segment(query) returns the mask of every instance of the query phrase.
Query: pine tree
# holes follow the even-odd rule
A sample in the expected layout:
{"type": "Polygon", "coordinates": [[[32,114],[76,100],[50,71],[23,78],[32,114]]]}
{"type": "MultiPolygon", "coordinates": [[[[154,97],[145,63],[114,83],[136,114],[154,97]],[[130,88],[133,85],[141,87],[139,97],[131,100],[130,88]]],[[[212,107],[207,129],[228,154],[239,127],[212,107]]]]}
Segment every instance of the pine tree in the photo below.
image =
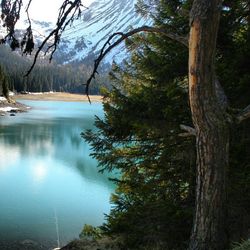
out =
{"type": "Polygon", "coordinates": [[[83,136],[86,140],[90,142],[94,150],[93,156],[98,159],[101,169],[112,171],[119,170],[121,177],[113,179],[117,185],[116,193],[112,195],[111,201],[116,205],[108,217],[108,223],[101,228],[110,235],[117,234],[125,237],[126,245],[131,248],[136,249],[147,246],[150,250],[157,246],[161,249],[181,249],[186,248],[192,225],[192,216],[194,203],[195,153],[194,142],[192,138],[185,138],[178,136],[183,131],[179,128],[179,124],[191,124],[187,100],[187,51],[185,47],[168,40],[168,39],[151,34],[138,36],[128,41],[128,48],[136,46],[137,50],[132,54],[131,59],[122,68],[114,64],[111,78],[114,85],[112,92],[105,92],[104,110],[106,115],[104,120],[96,119],[97,132],[86,131],[83,136]]]}
{"type": "MultiPolygon", "coordinates": [[[[108,217],[108,223],[102,228],[110,234],[123,234],[129,247],[137,248],[146,246],[152,249],[157,246],[161,249],[186,249],[188,242],[188,236],[191,229],[194,207],[195,165],[194,140],[190,138],[180,138],[181,130],[178,129],[180,124],[191,124],[187,98],[187,52],[185,48],[158,35],[138,36],[128,41],[128,47],[137,47],[137,52],[133,54],[131,60],[124,68],[114,67],[112,77],[115,86],[111,93],[107,93],[104,106],[105,116],[104,120],[97,119],[96,124],[98,132],[87,132],[83,135],[91,144],[94,150],[93,156],[99,161],[100,167],[107,170],[120,169],[121,179],[114,179],[118,187],[116,193],[112,197],[115,206],[108,217]]],[[[226,91],[234,106],[242,108],[247,105],[249,88],[247,84],[249,77],[248,63],[249,41],[247,23],[238,22],[246,11],[242,9],[242,1],[237,1],[236,9],[229,9],[225,7],[222,13],[222,27],[219,33],[218,47],[216,57],[216,65],[220,74],[220,81],[224,83],[226,91]]],[[[246,236],[247,228],[240,230],[239,224],[250,218],[246,208],[249,206],[248,183],[250,173],[247,152],[250,146],[248,132],[247,122],[243,128],[240,124],[230,132],[234,143],[231,147],[229,175],[228,176],[229,190],[225,190],[229,197],[226,209],[229,213],[229,224],[221,223],[223,230],[215,235],[225,234],[225,228],[231,240],[246,236]],[[244,217],[239,220],[240,211],[244,211],[244,217]],[[237,129],[241,130],[242,136],[240,141],[237,129]],[[246,190],[245,195],[240,195],[242,190],[246,190]],[[235,164],[241,171],[235,171],[235,164]],[[239,155],[244,155],[243,160],[239,155]],[[242,204],[238,208],[236,204],[242,204]]],[[[173,16],[174,23],[165,21],[164,15],[169,16],[169,11],[176,15],[179,6],[174,7],[164,2],[158,9],[159,16],[155,18],[158,25],[169,28],[180,34],[185,33],[188,26],[186,18],[173,16]]],[[[215,245],[206,242],[202,245],[190,245],[191,249],[202,249],[206,247],[217,250],[219,244],[222,250],[227,243],[226,235],[223,242],[216,241],[215,245]]],[[[202,244],[193,233],[194,244],[202,244]]],[[[237,112],[237,110],[232,110],[228,112],[237,112]]],[[[186,9],[190,7],[187,2],[186,9]]],[[[183,13],[185,8],[181,5],[183,13]]]]}
{"type": "Polygon", "coordinates": [[[0,96],[1,94],[8,99],[9,96],[7,95],[9,95],[8,82],[6,74],[2,66],[0,64],[0,96]]]}

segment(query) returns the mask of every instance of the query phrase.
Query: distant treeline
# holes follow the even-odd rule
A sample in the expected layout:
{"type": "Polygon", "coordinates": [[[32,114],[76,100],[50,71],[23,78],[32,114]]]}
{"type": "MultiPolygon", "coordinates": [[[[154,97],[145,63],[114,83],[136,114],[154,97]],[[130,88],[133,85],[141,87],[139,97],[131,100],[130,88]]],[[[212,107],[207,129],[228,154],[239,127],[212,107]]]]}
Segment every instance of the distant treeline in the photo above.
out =
{"type": "MultiPolygon", "coordinates": [[[[31,65],[32,61],[31,57],[22,56],[17,52],[12,52],[7,46],[1,45],[0,48],[0,64],[4,68],[8,78],[9,89],[18,92],[24,91],[37,92],[58,91],[76,93],[84,93],[85,89],[84,84],[90,74],[92,69],[92,65],[86,65],[78,63],[74,63],[74,65],[68,64],[56,64],[55,62],[49,63],[47,59],[40,59],[29,76],[27,77],[23,77],[31,65]]],[[[109,81],[106,73],[103,71],[96,80],[92,84],[90,88],[90,94],[100,94],[100,86],[104,86],[109,87],[109,81]]]]}

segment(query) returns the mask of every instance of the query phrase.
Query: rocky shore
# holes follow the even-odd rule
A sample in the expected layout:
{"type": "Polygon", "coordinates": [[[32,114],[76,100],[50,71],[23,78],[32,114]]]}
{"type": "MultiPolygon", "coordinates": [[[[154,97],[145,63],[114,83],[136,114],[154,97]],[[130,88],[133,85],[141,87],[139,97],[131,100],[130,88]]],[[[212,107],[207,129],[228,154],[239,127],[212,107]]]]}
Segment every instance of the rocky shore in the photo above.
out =
{"type": "Polygon", "coordinates": [[[26,106],[25,105],[15,101],[16,100],[11,99],[7,99],[4,97],[0,97],[0,116],[7,116],[5,115],[15,116],[17,112],[18,113],[25,112],[30,108],[26,106]]]}

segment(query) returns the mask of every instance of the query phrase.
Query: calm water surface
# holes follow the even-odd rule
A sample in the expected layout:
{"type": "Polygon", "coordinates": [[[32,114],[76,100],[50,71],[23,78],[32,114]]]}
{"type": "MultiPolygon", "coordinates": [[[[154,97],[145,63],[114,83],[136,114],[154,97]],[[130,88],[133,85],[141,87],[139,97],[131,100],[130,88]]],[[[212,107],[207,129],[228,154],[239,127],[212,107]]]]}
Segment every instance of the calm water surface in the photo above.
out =
{"type": "Polygon", "coordinates": [[[114,188],[113,184],[109,182],[107,176],[98,173],[96,166],[96,161],[89,157],[90,148],[79,134],[86,129],[93,128],[94,115],[103,116],[102,106],[99,102],[91,105],[87,103],[38,101],[22,101],[27,105],[33,107],[28,113],[18,114],[14,117],[0,117],[0,237],[0,241],[12,242],[19,242],[26,239],[30,239],[45,244],[56,244],[55,212],[58,216],[59,232],[62,245],[78,236],[84,224],[100,225],[104,220],[104,213],[108,213],[110,209],[109,197],[114,188]]]}

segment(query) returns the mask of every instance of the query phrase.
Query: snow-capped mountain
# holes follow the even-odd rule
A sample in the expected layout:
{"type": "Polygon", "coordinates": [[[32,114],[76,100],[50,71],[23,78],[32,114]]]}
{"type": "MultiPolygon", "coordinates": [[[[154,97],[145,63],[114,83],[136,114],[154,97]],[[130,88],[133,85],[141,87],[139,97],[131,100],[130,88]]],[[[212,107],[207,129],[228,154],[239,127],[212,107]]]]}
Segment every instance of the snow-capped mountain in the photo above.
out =
{"type": "MultiPolygon", "coordinates": [[[[126,32],[130,29],[141,26],[149,22],[142,18],[135,10],[135,5],[138,0],[95,0],[88,8],[83,11],[81,17],[77,20],[69,27],[67,27],[62,36],[61,41],[54,58],[58,63],[68,63],[78,61],[92,62],[110,35],[116,32],[126,32]]],[[[53,23],[32,20],[33,33],[38,46],[54,27],[53,23]]],[[[116,47],[107,57],[106,60],[110,62],[115,58],[119,63],[126,55],[126,51],[123,45],[116,47]]],[[[27,26],[27,22],[23,21],[18,22],[17,33],[22,34],[27,26]]],[[[0,26],[0,34],[3,33],[0,26]]]]}
{"type": "MultiPolygon", "coordinates": [[[[116,32],[126,32],[133,27],[134,28],[141,26],[148,22],[141,17],[135,10],[136,0],[96,0],[82,13],[82,17],[74,22],[75,23],[64,32],[58,52],[61,56],[64,55],[64,60],[69,62],[77,60],[78,61],[86,60],[87,58],[91,58],[91,61],[96,56],[110,35],[116,32]]],[[[106,59],[109,61],[115,56],[116,61],[120,61],[125,55],[125,49],[120,46],[111,52],[106,59]]]]}

